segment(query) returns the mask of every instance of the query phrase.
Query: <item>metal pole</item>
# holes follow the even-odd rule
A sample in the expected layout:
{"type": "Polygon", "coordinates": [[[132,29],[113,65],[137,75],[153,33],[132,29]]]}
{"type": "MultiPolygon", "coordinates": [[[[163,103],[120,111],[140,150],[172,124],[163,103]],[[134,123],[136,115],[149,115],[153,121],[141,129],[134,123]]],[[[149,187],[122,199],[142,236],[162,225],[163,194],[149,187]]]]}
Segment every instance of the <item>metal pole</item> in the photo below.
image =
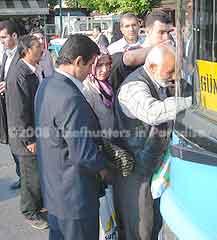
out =
{"type": "Polygon", "coordinates": [[[60,20],[60,36],[62,36],[63,28],[62,14],[62,0],[59,0],[59,6],[60,20]]]}

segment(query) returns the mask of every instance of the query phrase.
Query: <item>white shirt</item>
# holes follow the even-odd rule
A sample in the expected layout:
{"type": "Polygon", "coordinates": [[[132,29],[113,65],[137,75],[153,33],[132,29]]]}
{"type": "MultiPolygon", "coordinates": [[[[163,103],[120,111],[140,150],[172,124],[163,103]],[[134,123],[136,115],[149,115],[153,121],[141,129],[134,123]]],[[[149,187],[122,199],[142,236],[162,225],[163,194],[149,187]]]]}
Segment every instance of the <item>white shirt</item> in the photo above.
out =
{"type": "Polygon", "coordinates": [[[142,45],[144,41],[144,38],[141,36],[139,37],[137,42],[133,44],[129,44],[125,39],[124,37],[120,39],[119,40],[114,42],[108,46],[108,50],[111,55],[112,55],[118,52],[124,52],[128,47],[132,47],[142,45]]]}
{"type": "Polygon", "coordinates": [[[27,62],[26,60],[22,59],[23,62],[30,68],[33,73],[36,73],[36,67],[27,62]]]}
{"type": "Polygon", "coordinates": [[[0,66],[1,66],[3,58],[3,55],[5,50],[3,45],[0,41],[0,66]]]}
{"type": "Polygon", "coordinates": [[[75,78],[71,75],[61,70],[56,68],[55,71],[65,76],[71,80],[73,81],[73,82],[78,88],[83,95],[83,85],[81,81],[75,78]]]}
{"type": "Polygon", "coordinates": [[[175,120],[176,114],[181,111],[191,106],[192,101],[192,97],[186,97],[188,98],[180,97],[166,97],[166,87],[164,93],[160,92],[161,89],[155,80],[154,82],[155,86],[161,100],[158,100],[152,96],[150,90],[148,86],[145,82],[137,81],[133,81],[135,82],[130,82],[125,84],[121,86],[120,91],[118,95],[118,99],[123,112],[130,118],[134,119],[138,119],[150,125],[158,125],[162,123],[167,122],[171,120],[175,120]]]}
{"type": "Polygon", "coordinates": [[[13,48],[15,49],[6,49],[5,53],[6,53],[7,57],[6,64],[5,62],[4,75],[4,79],[6,79],[7,74],[11,63],[16,53],[17,47],[13,48]]]}

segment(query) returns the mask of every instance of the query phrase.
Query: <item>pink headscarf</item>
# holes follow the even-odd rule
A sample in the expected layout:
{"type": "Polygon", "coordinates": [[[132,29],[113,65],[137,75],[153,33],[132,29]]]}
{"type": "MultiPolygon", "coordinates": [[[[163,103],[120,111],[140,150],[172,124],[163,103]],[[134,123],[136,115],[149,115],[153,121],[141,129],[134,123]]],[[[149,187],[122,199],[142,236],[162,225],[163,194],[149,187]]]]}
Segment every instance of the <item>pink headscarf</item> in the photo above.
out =
{"type": "Polygon", "coordinates": [[[95,61],[92,66],[92,70],[90,75],[89,73],[89,77],[92,82],[97,90],[105,106],[109,108],[112,108],[114,100],[114,95],[112,87],[108,80],[108,79],[101,81],[96,78],[96,68],[99,61],[102,57],[106,55],[109,56],[111,66],[112,64],[112,60],[111,56],[106,48],[104,48],[100,47],[100,55],[96,57],[95,61]]]}

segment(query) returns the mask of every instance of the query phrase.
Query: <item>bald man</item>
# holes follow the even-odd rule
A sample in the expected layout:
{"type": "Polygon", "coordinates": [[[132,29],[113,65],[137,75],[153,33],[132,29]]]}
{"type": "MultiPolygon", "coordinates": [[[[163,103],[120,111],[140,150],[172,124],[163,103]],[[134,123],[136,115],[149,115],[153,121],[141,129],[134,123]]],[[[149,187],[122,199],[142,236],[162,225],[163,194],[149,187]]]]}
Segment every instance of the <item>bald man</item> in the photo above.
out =
{"type": "Polygon", "coordinates": [[[129,177],[117,177],[114,189],[116,204],[121,221],[123,225],[124,235],[123,239],[128,240],[150,240],[153,226],[153,201],[150,190],[150,183],[151,177],[161,155],[167,147],[169,140],[172,126],[172,122],[175,118],[177,112],[183,110],[191,105],[191,98],[179,98],[179,105],[176,105],[176,97],[167,97],[167,88],[174,79],[175,65],[175,52],[171,46],[163,44],[152,48],[146,59],[145,64],[129,75],[122,84],[117,94],[117,98],[115,104],[115,129],[119,131],[128,130],[130,137],[122,137],[114,139],[115,143],[126,149],[133,154],[136,164],[134,172],[129,177]]]}

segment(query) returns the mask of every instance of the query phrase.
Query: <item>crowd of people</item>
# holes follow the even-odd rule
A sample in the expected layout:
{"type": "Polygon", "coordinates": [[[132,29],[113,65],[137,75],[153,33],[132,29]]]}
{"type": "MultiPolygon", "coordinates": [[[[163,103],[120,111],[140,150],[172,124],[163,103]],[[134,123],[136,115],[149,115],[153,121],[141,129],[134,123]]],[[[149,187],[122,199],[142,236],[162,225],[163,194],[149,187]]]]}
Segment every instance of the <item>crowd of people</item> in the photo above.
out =
{"type": "Polygon", "coordinates": [[[159,159],[167,148],[176,114],[191,105],[191,97],[179,98],[178,103],[174,95],[175,53],[174,43],[171,39],[170,33],[172,25],[170,17],[164,12],[158,10],[150,13],[146,18],[146,38],[139,36],[139,21],[133,13],[124,13],[120,19],[120,27],[123,37],[110,45],[101,32],[100,28],[94,29],[94,41],[84,35],[76,34],[69,36],[59,53],[55,67],[46,48],[42,32],[34,29],[27,35],[21,36],[19,29],[12,20],[0,21],[0,40],[4,48],[0,74],[0,104],[0,142],[9,144],[16,166],[18,181],[11,186],[13,189],[21,187],[20,209],[26,220],[33,228],[41,229],[50,228],[49,240],[99,239],[100,217],[99,185],[111,189],[117,220],[119,240],[156,240],[162,224],[159,209],[159,199],[153,200],[150,187],[151,178],[159,163],[159,159]],[[110,160],[104,148],[105,139],[128,152],[136,162],[134,168],[128,176],[124,176],[110,165],[110,160]],[[112,132],[119,133],[124,132],[128,135],[116,134],[112,132]]]}

